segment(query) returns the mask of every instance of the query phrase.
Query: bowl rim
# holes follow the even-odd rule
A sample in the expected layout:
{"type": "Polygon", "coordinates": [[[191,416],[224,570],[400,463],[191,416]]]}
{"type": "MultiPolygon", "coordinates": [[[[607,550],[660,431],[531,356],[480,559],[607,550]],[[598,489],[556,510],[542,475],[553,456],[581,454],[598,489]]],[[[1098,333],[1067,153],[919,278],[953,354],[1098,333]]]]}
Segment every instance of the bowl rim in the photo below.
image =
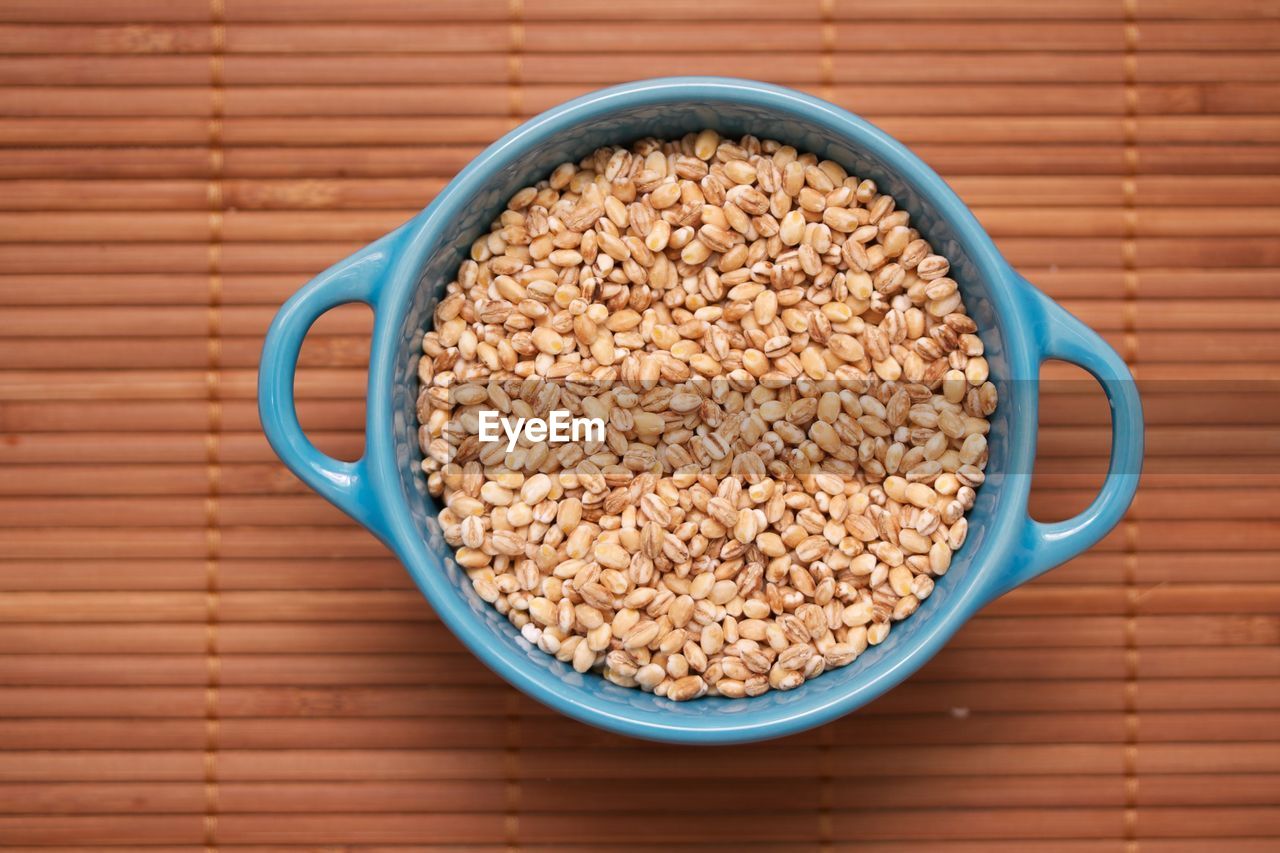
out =
{"type": "Polygon", "coordinates": [[[674,77],[639,81],[591,92],[531,118],[485,149],[442,190],[430,205],[402,227],[376,306],[370,358],[365,462],[378,502],[385,537],[441,620],[487,667],[534,699],[573,718],[619,734],[673,743],[722,744],[753,741],[793,734],[843,716],[895,686],[931,659],[969,617],[995,595],[1002,568],[1020,552],[1031,474],[1007,473],[994,485],[1004,493],[983,553],[942,611],[933,614],[910,641],[868,678],[853,680],[841,694],[809,702],[799,701],[765,710],[693,718],[672,714],[668,723],[628,716],[564,694],[563,683],[522,662],[488,626],[476,618],[444,571],[441,557],[420,538],[404,499],[395,451],[393,378],[402,340],[400,332],[429,253],[438,250],[442,229],[477,194],[492,171],[521,156],[542,141],[583,122],[620,109],[682,102],[743,104],[809,120],[847,139],[851,146],[871,152],[914,189],[947,222],[984,281],[1002,325],[1007,361],[1014,381],[1018,417],[1012,419],[1006,458],[1010,472],[1030,472],[1035,452],[1039,356],[1031,343],[1039,316],[1028,303],[1027,289],[966,205],[940,177],[904,145],[865,120],[834,105],[790,89],[748,80],[712,77],[674,77]]]}

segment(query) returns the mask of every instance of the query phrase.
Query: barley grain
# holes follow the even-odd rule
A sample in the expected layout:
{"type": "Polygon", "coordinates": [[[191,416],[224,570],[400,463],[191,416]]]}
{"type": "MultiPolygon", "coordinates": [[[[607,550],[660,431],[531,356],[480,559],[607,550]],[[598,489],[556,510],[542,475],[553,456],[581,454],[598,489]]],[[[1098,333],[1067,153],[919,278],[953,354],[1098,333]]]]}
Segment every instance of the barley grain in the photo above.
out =
{"type": "Polygon", "coordinates": [[[968,535],[966,513],[986,475],[988,421],[998,402],[984,347],[946,258],[933,251],[893,199],[831,162],[753,137],[733,142],[708,129],[673,143],[643,140],[630,150],[606,147],[518,192],[445,290],[415,369],[423,387],[417,404],[428,489],[444,501],[440,525],[478,596],[507,616],[529,643],[581,671],[682,702],[710,693],[735,699],[795,688],[826,670],[848,665],[928,599],[968,535]],[[604,440],[554,446],[522,437],[512,449],[478,441],[478,411],[487,407],[517,418],[544,417],[552,408],[608,421],[604,440]]]}

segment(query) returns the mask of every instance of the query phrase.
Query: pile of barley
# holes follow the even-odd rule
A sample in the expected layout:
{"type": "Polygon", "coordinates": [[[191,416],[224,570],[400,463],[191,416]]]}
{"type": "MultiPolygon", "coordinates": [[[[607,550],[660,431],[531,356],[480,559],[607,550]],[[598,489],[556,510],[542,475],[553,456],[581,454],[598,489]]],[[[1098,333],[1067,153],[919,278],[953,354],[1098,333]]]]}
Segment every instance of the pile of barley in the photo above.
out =
{"type": "Polygon", "coordinates": [[[479,595],[507,616],[530,643],[583,671],[680,701],[711,694],[734,698],[794,688],[828,668],[847,665],[918,608],[967,536],[967,512],[985,475],[987,419],[997,403],[980,340],[944,257],[934,254],[891,197],[832,162],[751,136],[732,143],[707,130],[670,143],[645,139],[630,148],[604,148],[518,192],[450,284],[423,342],[418,410],[429,490],[443,501],[440,525],[479,595]],[[476,413],[484,408],[530,418],[557,409],[608,420],[603,443],[479,443],[476,413]]]}

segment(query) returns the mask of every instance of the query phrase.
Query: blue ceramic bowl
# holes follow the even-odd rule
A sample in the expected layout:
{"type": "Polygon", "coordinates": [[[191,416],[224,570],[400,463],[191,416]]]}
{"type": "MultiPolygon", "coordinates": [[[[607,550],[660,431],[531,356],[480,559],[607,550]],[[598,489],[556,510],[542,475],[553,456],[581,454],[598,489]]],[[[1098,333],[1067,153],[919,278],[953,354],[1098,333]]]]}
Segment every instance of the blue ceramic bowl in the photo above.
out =
{"type": "Polygon", "coordinates": [[[481,661],[528,695],[574,718],[621,734],[680,743],[734,743],[789,735],[831,720],[868,703],[918,669],[985,603],[1089,548],[1118,522],[1136,490],[1144,439],[1140,403],[1125,363],[1096,334],[1016,274],[953,190],[907,148],[865,121],[826,102],[786,89],[750,81],[713,78],[670,78],[626,84],[578,98],[530,120],[489,147],[455,178],[429,207],[401,227],[319,275],[282,306],[267,335],[260,371],[259,408],[266,435],[278,455],[302,480],[369,529],[396,552],[441,619],[481,661]],[[706,126],[732,137],[746,133],[775,138],[838,163],[894,196],[935,249],[946,256],[984,339],[991,375],[1002,393],[989,438],[987,479],[971,512],[969,540],[919,611],[846,668],[830,671],[795,690],[742,700],[711,698],[680,704],[578,673],[528,644],[506,620],[476,596],[441,535],[435,503],[426,492],[415,428],[416,356],[435,304],[466,253],[515,191],[604,144],[629,142],[641,137],[676,138],[706,126]],[[1111,465],[1101,493],[1083,514],[1048,525],[1028,518],[1027,505],[1036,440],[1039,365],[1050,357],[1081,365],[1101,383],[1111,404],[1113,433],[1111,465]],[[358,462],[337,461],[319,452],[304,436],[296,415],[292,388],[299,348],[313,321],[337,304],[366,302],[376,313],[368,383],[366,452],[358,462]]]}

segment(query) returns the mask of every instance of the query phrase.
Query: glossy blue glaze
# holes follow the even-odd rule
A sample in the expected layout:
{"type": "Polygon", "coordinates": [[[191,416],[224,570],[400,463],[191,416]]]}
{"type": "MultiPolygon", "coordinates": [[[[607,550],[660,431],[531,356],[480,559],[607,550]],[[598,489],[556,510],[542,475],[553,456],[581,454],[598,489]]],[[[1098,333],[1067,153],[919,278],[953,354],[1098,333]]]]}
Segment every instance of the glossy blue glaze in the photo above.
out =
{"type": "Polygon", "coordinates": [[[1090,547],[1117,523],[1136,491],[1143,446],[1141,406],[1125,364],[1097,335],[1013,272],[970,212],[942,180],[906,148],[867,122],[828,103],[782,88],[749,81],[713,78],[673,78],[632,83],[587,95],[534,118],[490,146],[453,180],[427,209],[392,233],[321,274],[283,305],[268,334],[261,363],[259,401],[263,429],[279,456],[298,476],[393,547],[443,622],[490,668],[532,697],[577,719],[623,734],[681,743],[734,743],[792,734],[852,711],[894,686],[930,659],[971,615],[990,600],[1090,547]],[[743,700],[712,698],[679,704],[576,672],[529,645],[501,615],[474,594],[444,541],[421,473],[415,421],[416,357],[435,302],[476,238],[516,190],[603,144],[625,143],[646,135],[670,139],[704,127],[774,138],[841,163],[852,174],[871,178],[912,214],[912,222],[950,262],[981,333],[1001,401],[990,431],[987,480],[970,515],[970,537],[921,609],[848,667],[831,671],[793,691],[743,700]],[[1029,519],[1026,508],[1036,441],[1039,363],[1050,357],[1080,364],[1101,382],[1111,404],[1113,423],[1112,460],[1102,492],[1085,513],[1065,522],[1044,525],[1029,519]],[[376,311],[368,386],[366,453],[358,463],[338,462],[320,453],[303,435],[294,410],[292,384],[299,347],[309,327],[322,312],[346,302],[366,302],[376,311]]]}

